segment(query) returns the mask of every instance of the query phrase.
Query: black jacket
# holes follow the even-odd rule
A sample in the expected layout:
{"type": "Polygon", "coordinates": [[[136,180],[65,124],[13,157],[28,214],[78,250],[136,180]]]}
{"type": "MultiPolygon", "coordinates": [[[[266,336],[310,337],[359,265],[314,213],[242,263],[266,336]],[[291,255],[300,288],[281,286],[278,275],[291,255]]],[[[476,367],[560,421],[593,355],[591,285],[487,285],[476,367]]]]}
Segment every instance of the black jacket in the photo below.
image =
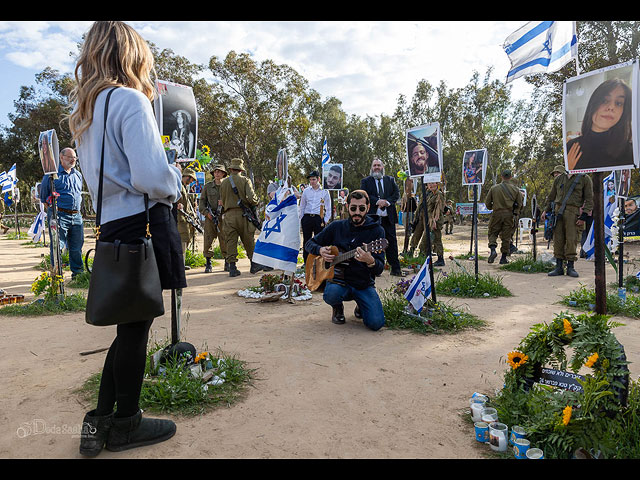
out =
{"type": "Polygon", "coordinates": [[[398,216],[397,218],[396,204],[400,197],[399,190],[394,178],[385,174],[382,179],[383,185],[383,195],[379,197],[377,186],[377,182],[371,175],[361,180],[361,189],[366,191],[370,200],[370,208],[369,213],[375,219],[379,218],[376,214],[378,208],[376,204],[379,199],[387,200],[390,204],[387,208],[387,214],[390,222],[393,224],[397,223],[398,216]]]}
{"type": "MultiPolygon", "coordinates": [[[[319,255],[320,248],[326,246],[337,246],[340,252],[350,251],[366,243],[370,243],[376,240],[385,238],[384,230],[377,221],[367,215],[363,226],[354,226],[349,219],[333,221],[319,233],[306,242],[305,249],[313,255],[319,255]]],[[[385,261],[384,252],[372,253],[377,264],[373,267],[369,267],[353,258],[336,265],[334,270],[336,283],[341,283],[339,277],[344,273],[344,283],[358,289],[366,288],[375,284],[375,277],[383,272],[385,261]]]]}

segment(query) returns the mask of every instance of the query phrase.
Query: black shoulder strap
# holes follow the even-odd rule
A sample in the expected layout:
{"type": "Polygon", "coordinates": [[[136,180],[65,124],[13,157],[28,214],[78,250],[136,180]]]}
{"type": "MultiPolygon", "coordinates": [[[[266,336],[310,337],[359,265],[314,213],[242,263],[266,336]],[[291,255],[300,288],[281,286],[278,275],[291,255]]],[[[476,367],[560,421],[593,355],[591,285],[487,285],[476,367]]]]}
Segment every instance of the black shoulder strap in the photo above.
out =
{"type": "Polygon", "coordinates": [[[585,174],[577,174],[571,185],[564,198],[560,208],[558,211],[558,215],[562,215],[566,206],[568,199],[572,193],[576,186],[578,182],[584,175],[585,174]]]}

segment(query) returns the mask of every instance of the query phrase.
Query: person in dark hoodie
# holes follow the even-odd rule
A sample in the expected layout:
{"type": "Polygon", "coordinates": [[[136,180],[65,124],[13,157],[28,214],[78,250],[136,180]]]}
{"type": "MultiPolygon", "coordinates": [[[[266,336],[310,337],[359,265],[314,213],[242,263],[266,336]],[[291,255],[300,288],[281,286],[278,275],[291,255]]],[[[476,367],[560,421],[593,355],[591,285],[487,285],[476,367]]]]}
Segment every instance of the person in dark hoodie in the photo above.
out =
{"type": "Polygon", "coordinates": [[[335,265],[333,279],[327,281],[324,291],[323,298],[326,303],[332,306],[332,322],[336,324],[345,324],[344,301],[356,300],[356,307],[354,313],[357,318],[361,318],[365,326],[375,331],[380,329],[386,323],[381,301],[375,288],[375,277],[381,274],[384,269],[385,259],[383,250],[365,251],[362,246],[385,238],[385,233],[380,224],[367,215],[369,208],[369,198],[365,190],[355,190],[347,196],[348,219],[335,221],[331,223],[320,232],[305,243],[305,248],[310,254],[322,256],[327,263],[333,261],[335,257],[331,254],[330,246],[336,246],[342,253],[356,250],[353,257],[335,265]]]}

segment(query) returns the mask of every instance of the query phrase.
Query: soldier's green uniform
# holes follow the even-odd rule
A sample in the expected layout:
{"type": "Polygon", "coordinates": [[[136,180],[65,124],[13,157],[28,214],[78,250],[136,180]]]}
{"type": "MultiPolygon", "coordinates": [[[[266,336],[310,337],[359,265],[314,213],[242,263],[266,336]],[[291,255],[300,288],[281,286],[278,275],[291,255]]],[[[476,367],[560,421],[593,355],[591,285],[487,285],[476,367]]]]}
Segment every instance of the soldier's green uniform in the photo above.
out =
{"type": "Polygon", "coordinates": [[[226,259],[229,264],[229,276],[236,276],[241,273],[236,269],[238,240],[241,240],[249,258],[252,259],[255,242],[254,236],[256,229],[243,215],[243,210],[237,205],[239,197],[247,207],[255,207],[258,203],[258,198],[255,193],[251,180],[240,173],[244,171],[244,165],[241,159],[233,158],[229,167],[230,173],[222,182],[220,188],[220,195],[225,213],[223,221],[223,230],[225,234],[226,247],[227,251],[226,259]],[[231,180],[232,178],[238,191],[238,196],[232,189],[231,180]]]}
{"type": "Polygon", "coordinates": [[[488,245],[491,251],[488,261],[488,263],[493,263],[497,255],[496,251],[498,236],[501,240],[501,256],[500,263],[504,264],[508,263],[507,256],[509,253],[514,223],[514,204],[517,202],[515,209],[515,214],[519,215],[523,207],[523,197],[522,193],[513,183],[509,182],[511,175],[510,171],[504,171],[502,174],[502,182],[492,187],[489,191],[485,200],[486,208],[492,211],[488,228],[488,245]]]}
{"type": "MultiPolygon", "coordinates": [[[[228,272],[226,241],[223,228],[223,211],[219,212],[218,205],[220,198],[220,189],[221,183],[218,185],[214,179],[204,185],[198,204],[199,212],[205,217],[204,228],[204,237],[203,254],[206,260],[205,273],[212,272],[211,259],[214,253],[212,248],[215,240],[218,239],[222,256],[225,260],[225,266],[224,270],[228,272]],[[213,220],[209,218],[209,214],[217,218],[217,225],[213,220]]],[[[227,176],[227,172],[223,165],[215,165],[213,172],[214,176],[216,170],[219,170],[227,176]]]]}
{"type": "Polygon", "coordinates": [[[553,211],[557,213],[577,176],[577,182],[573,190],[567,199],[564,212],[557,220],[553,233],[553,240],[554,256],[556,260],[556,269],[548,274],[551,276],[564,275],[563,261],[567,261],[567,274],[577,278],[578,274],[574,268],[574,263],[577,258],[577,247],[583,227],[577,225],[578,220],[586,220],[593,207],[593,186],[592,179],[587,175],[568,175],[562,166],[557,166],[551,174],[558,173],[553,182],[552,187],[547,197],[545,205],[545,214],[551,213],[551,205],[553,201],[553,211]]]}
{"type": "Polygon", "coordinates": [[[446,206],[443,223],[446,235],[453,233],[454,218],[455,210],[454,212],[453,202],[450,200],[448,200],[446,206]]]}
{"type": "MultiPolygon", "coordinates": [[[[178,231],[181,239],[183,255],[195,236],[195,229],[186,219],[182,213],[178,212],[177,220],[178,218],[178,231]]],[[[183,211],[187,213],[189,216],[197,221],[197,218],[195,210],[189,198],[184,183],[181,187],[181,196],[177,203],[182,205],[183,211]]],[[[195,182],[197,179],[195,173],[191,168],[185,168],[182,174],[183,178],[186,177],[192,178],[195,182]]]]}
{"type": "Polygon", "coordinates": [[[444,266],[444,250],[442,240],[442,229],[444,222],[444,216],[445,198],[443,193],[439,189],[434,193],[428,190],[426,194],[428,214],[431,223],[436,218],[435,229],[425,228],[424,213],[424,200],[421,201],[417,209],[416,213],[418,217],[417,224],[411,242],[411,252],[412,254],[419,241],[419,250],[421,254],[426,254],[427,244],[427,235],[432,234],[431,238],[432,250],[438,257],[437,261],[432,265],[437,266],[444,266]]]}

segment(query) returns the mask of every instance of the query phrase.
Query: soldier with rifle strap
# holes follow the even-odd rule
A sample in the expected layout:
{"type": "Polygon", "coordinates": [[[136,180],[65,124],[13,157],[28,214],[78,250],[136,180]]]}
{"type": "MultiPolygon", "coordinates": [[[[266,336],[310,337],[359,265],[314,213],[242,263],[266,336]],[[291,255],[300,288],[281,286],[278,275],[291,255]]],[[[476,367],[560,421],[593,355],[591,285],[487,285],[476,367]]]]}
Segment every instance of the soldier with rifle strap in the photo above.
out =
{"type": "Polygon", "coordinates": [[[205,217],[204,228],[204,239],[203,254],[206,260],[205,273],[212,273],[212,268],[211,259],[214,254],[213,250],[214,240],[218,239],[222,256],[225,260],[224,271],[229,271],[229,265],[226,258],[227,256],[225,233],[222,228],[222,220],[223,210],[220,193],[220,187],[223,179],[229,175],[223,165],[217,165],[213,167],[213,180],[205,184],[199,200],[198,207],[201,214],[205,217]]]}

